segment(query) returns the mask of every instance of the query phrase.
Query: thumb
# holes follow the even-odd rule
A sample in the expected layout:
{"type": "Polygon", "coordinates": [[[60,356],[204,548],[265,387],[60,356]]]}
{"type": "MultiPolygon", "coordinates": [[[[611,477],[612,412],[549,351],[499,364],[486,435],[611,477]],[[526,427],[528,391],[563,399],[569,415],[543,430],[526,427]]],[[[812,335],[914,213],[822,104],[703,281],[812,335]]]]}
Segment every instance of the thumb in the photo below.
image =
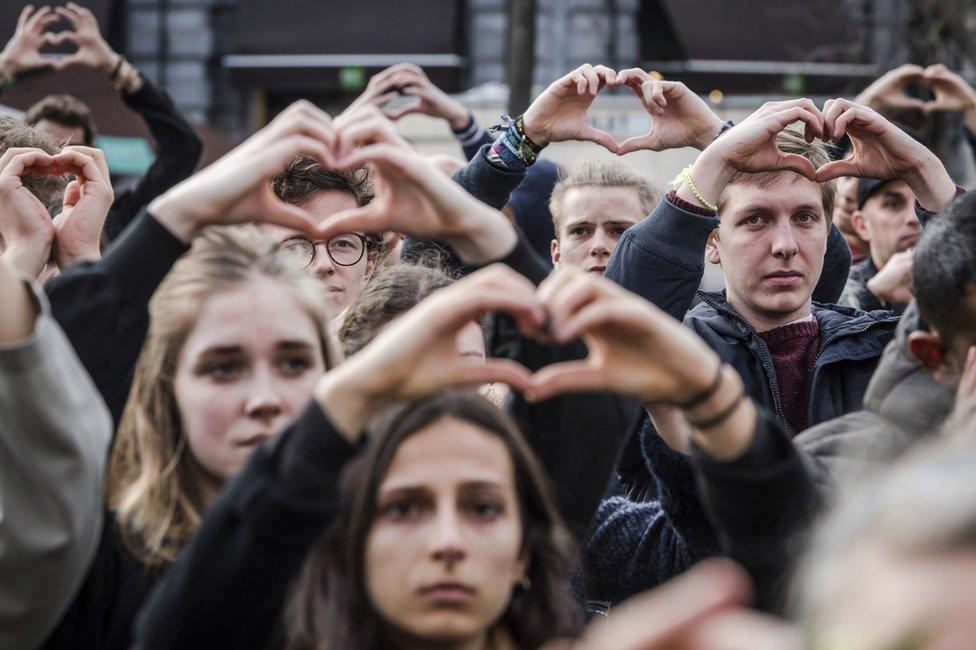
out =
{"type": "Polygon", "coordinates": [[[62,206],[69,207],[76,205],[82,195],[80,183],[76,180],[72,180],[67,185],[64,193],[62,206]]]}
{"type": "Polygon", "coordinates": [[[560,363],[547,366],[533,375],[530,388],[525,392],[526,399],[532,402],[542,401],[554,395],[569,392],[593,392],[604,388],[604,383],[601,375],[587,359],[560,363]]]}
{"type": "Polygon", "coordinates": [[[579,136],[581,140],[597,143],[613,153],[618,153],[618,148],[616,143],[610,135],[589,125],[587,125],[581,132],[579,136]]]}
{"type": "Polygon", "coordinates": [[[343,210],[334,214],[315,228],[315,234],[322,239],[329,239],[339,234],[355,232],[376,232],[388,230],[385,223],[385,215],[378,204],[372,203],[365,206],[343,210]]]}
{"type": "Polygon", "coordinates": [[[817,170],[811,161],[800,154],[792,153],[780,153],[780,167],[794,172],[812,181],[817,181],[817,170]]]}
{"type": "Polygon", "coordinates": [[[624,155],[631,152],[641,150],[654,150],[655,143],[653,135],[649,133],[644,135],[631,137],[625,140],[618,146],[616,154],[620,155],[624,155]]]}
{"type": "Polygon", "coordinates": [[[519,391],[525,391],[531,387],[531,376],[528,370],[521,364],[510,359],[490,358],[484,362],[459,364],[455,371],[454,380],[457,385],[474,385],[495,382],[504,383],[519,391]]]}
{"type": "Polygon", "coordinates": [[[420,112],[420,109],[422,101],[420,98],[415,98],[414,100],[407,104],[391,111],[387,113],[388,119],[395,121],[406,115],[413,113],[420,112]]]}
{"type": "Polygon", "coordinates": [[[848,176],[857,177],[859,173],[857,166],[852,159],[843,159],[826,163],[816,170],[815,177],[816,182],[823,182],[842,177],[848,176]]]}

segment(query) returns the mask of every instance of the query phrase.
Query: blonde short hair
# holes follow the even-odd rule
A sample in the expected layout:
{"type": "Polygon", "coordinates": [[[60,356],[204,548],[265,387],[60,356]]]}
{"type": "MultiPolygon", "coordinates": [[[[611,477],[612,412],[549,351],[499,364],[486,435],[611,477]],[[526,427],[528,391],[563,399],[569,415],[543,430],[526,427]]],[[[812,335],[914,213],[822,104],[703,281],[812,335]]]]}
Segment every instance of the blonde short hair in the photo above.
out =
{"type": "Polygon", "coordinates": [[[613,160],[584,162],[557,182],[550,196],[549,205],[557,238],[565,214],[564,203],[565,196],[569,190],[584,187],[621,187],[633,189],[637,194],[645,216],[649,213],[660,198],[660,194],[649,180],[621,161],[613,160]]]}
{"type": "Polygon", "coordinates": [[[135,369],[132,388],[123,413],[109,467],[109,504],[115,508],[122,538],[128,550],[144,564],[155,565],[171,562],[199,525],[205,505],[200,470],[187,448],[174,391],[174,379],[181,349],[195,326],[203,303],[215,294],[228,291],[253,278],[269,278],[281,283],[282,291],[291,292],[317,326],[326,368],[334,368],[342,357],[329,331],[329,314],[321,290],[312,278],[286,264],[272,241],[253,226],[211,227],[194,240],[191,250],[173,266],[150,301],[148,333],[135,369]]]}

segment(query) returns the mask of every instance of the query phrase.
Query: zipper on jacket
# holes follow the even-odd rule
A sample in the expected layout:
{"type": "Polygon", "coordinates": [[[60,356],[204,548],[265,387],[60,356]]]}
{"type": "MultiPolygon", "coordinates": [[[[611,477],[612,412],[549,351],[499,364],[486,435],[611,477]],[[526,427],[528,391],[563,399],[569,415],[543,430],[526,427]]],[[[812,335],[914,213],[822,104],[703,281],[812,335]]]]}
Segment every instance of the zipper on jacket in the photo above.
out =
{"type": "Polygon", "coordinates": [[[732,309],[715,303],[703,293],[699,293],[703,301],[720,313],[730,317],[743,324],[760,343],[760,357],[772,389],[773,401],[777,415],[788,430],[792,430],[783,413],[774,363],[765,342],[761,339],[753,326],[741,315],[732,309]]]}

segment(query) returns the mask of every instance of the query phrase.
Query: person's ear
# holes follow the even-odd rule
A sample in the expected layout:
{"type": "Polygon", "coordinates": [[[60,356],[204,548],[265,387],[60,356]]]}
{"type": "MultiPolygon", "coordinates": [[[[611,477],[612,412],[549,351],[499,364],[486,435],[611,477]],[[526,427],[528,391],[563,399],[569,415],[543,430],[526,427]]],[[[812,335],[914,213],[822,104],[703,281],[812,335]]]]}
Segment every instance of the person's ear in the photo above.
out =
{"type": "Polygon", "coordinates": [[[368,283],[372,276],[375,270],[379,256],[379,251],[374,252],[370,252],[366,254],[367,259],[364,270],[364,281],[368,283]]]}
{"type": "Polygon", "coordinates": [[[917,330],[908,335],[908,346],[911,353],[922,365],[925,370],[933,374],[948,364],[948,352],[938,335],[927,331],[917,330]]]}
{"type": "Polygon", "coordinates": [[[721,260],[718,245],[719,240],[717,227],[710,232],[706,245],[706,259],[711,263],[721,265],[721,260]]]}
{"type": "Polygon", "coordinates": [[[559,265],[561,255],[560,255],[558,239],[553,239],[550,246],[551,260],[554,267],[559,265]]]}
{"type": "Polygon", "coordinates": [[[870,241],[870,234],[866,219],[863,213],[858,210],[851,213],[851,225],[856,234],[864,241],[866,242],[870,241]]]}

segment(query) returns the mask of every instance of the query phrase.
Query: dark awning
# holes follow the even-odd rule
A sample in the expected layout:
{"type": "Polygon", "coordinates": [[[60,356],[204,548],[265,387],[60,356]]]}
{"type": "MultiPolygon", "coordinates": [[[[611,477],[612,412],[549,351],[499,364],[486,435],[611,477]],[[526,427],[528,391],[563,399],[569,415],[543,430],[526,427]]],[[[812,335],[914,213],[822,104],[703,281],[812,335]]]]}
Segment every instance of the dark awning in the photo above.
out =
{"type": "Polygon", "coordinates": [[[250,0],[240,5],[235,36],[235,53],[224,58],[224,65],[238,84],[274,90],[298,90],[334,91],[342,88],[342,75],[351,70],[368,74],[396,63],[408,61],[434,71],[435,82],[446,83],[449,89],[457,83],[457,71],[462,67],[464,46],[460,3],[455,0],[426,0],[421,3],[398,0],[358,0],[354,2],[306,0],[250,0]]]}

